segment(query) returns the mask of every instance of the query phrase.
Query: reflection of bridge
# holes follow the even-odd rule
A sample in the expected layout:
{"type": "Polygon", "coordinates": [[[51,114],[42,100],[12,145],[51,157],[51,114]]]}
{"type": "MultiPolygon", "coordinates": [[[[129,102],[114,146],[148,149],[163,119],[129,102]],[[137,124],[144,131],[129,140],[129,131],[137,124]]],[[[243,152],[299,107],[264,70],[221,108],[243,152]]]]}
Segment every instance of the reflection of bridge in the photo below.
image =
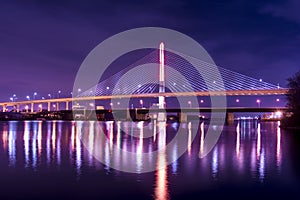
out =
{"type": "Polygon", "coordinates": [[[69,111],[70,104],[74,102],[78,103],[86,101],[137,98],[159,98],[158,104],[160,109],[166,108],[165,102],[165,98],[170,97],[208,96],[226,96],[283,95],[287,93],[287,89],[259,80],[219,67],[215,65],[168,49],[165,52],[163,43],[160,43],[159,60],[157,54],[159,53],[155,50],[136,62],[130,65],[106,79],[99,82],[97,85],[90,88],[85,88],[85,91],[72,98],[63,98],[51,99],[33,100],[13,102],[4,102],[0,103],[3,111],[6,112],[8,107],[12,107],[17,111],[24,110],[33,112],[38,105],[38,110],[43,110],[46,104],[47,111],[64,109],[69,111]],[[159,64],[158,67],[142,66],[148,63],[159,64]],[[217,67],[219,73],[213,72],[214,67],[217,67]],[[201,68],[200,72],[196,69],[201,68]],[[156,78],[159,73],[159,79],[156,78]],[[171,68],[166,66],[173,66],[171,68]]]}

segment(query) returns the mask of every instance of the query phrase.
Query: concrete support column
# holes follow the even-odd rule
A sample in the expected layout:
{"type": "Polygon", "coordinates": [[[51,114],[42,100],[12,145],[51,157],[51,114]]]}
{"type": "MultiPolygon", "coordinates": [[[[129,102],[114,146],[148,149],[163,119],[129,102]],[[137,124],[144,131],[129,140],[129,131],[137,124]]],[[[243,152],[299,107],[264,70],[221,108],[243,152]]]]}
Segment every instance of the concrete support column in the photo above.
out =
{"type": "Polygon", "coordinates": [[[59,111],[59,102],[56,102],[56,111],[59,111]]]}
{"type": "Polygon", "coordinates": [[[31,112],[35,111],[34,110],[34,103],[31,103],[31,112]]]}
{"type": "Polygon", "coordinates": [[[167,117],[165,112],[158,112],[157,119],[157,121],[161,122],[165,122],[167,117]]]}
{"type": "Polygon", "coordinates": [[[226,113],[226,120],[227,124],[233,124],[234,122],[234,113],[233,113],[229,112],[231,113],[226,113]]]}
{"type": "Polygon", "coordinates": [[[132,121],[130,113],[130,109],[128,107],[126,110],[126,120],[130,121],[131,119],[132,121]]]}
{"type": "Polygon", "coordinates": [[[20,104],[17,104],[17,112],[20,112],[20,104]]]}
{"type": "Polygon", "coordinates": [[[41,103],[37,105],[39,106],[38,107],[37,112],[41,112],[42,111],[42,107],[43,107],[41,103]]]}
{"type": "MultiPolygon", "coordinates": [[[[165,72],[164,51],[164,43],[160,43],[159,50],[159,59],[160,63],[159,68],[159,93],[165,93],[165,72]]],[[[166,108],[165,101],[165,95],[164,97],[163,94],[158,97],[159,105],[159,109],[164,109],[166,108]]],[[[159,112],[158,115],[157,120],[161,122],[165,122],[166,120],[166,113],[164,112],[159,112]]]]}
{"type": "Polygon", "coordinates": [[[66,101],[66,110],[69,110],[69,101],[66,101]]]}
{"type": "Polygon", "coordinates": [[[25,109],[27,114],[29,108],[30,107],[26,104],[25,109]]]}
{"type": "Polygon", "coordinates": [[[51,104],[52,103],[48,102],[48,109],[47,107],[48,112],[51,111],[51,106],[50,108],[51,104]]]}
{"type": "Polygon", "coordinates": [[[6,112],[6,104],[4,104],[2,110],[4,112],[6,112]]]}
{"type": "Polygon", "coordinates": [[[182,122],[187,122],[187,113],[179,112],[178,115],[179,121],[182,122]]]}

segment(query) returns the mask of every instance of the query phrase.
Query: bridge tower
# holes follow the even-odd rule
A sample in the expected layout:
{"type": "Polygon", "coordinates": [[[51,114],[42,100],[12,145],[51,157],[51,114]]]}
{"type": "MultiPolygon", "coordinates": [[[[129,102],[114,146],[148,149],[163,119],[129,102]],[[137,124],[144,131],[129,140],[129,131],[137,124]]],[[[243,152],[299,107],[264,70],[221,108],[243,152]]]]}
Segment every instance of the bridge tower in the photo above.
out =
{"type": "MultiPolygon", "coordinates": [[[[165,93],[165,63],[164,48],[164,44],[165,43],[161,42],[159,48],[159,93],[165,93]]],[[[159,109],[166,109],[165,96],[161,95],[158,97],[159,103],[158,102],[159,109]]],[[[158,114],[158,121],[165,121],[166,119],[165,113],[161,112],[159,113],[158,114]]]]}

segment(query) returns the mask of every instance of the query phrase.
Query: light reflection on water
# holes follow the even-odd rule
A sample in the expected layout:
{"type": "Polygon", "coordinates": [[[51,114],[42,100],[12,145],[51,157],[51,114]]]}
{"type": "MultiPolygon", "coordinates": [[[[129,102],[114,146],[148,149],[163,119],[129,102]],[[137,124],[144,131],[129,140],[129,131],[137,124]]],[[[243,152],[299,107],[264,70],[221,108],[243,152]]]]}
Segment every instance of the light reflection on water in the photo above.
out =
{"type": "Polygon", "coordinates": [[[8,138],[8,148],[9,162],[9,166],[14,166],[16,161],[16,130],[17,126],[15,122],[11,122],[13,123],[9,123],[9,128],[8,126],[9,131],[8,138]]]}
{"type": "MultiPolygon", "coordinates": [[[[137,123],[123,122],[92,122],[34,121],[26,121],[22,122],[2,122],[0,132],[2,140],[0,144],[3,154],[7,154],[8,160],[4,157],[0,158],[1,163],[6,163],[11,168],[21,164],[25,169],[41,169],[44,165],[59,168],[67,160],[76,171],[78,177],[82,176],[88,166],[98,170],[104,170],[108,173],[119,173],[109,167],[110,162],[125,166],[131,162],[131,158],[120,151],[114,151],[113,144],[126,151],[136,152],[136,174],[141,173],[146,162],[153,162],[152,157],[147,161],[143,160],[142,153],[158,150],[158,155],[155,160],[156,166],[153,196],[156,199],[169,199],[172,195],[169,188],[171,183],[169,178],[186,172],[195,174],[199,173],[204,180],[227,180],[225,174],[229,172],[238,174],[237,179],[249,180],[248,173],[252,179],[263,182],[270,176],[280,176],[282,168],[284,145],[280,128],[280,122],[264,123],[249,121],[240,121],[231,127],[227,127],[222,134],[217,144],[209,155],[202,159],[197,156],[203,152],[204,146],[204,141],[207,125],[202,123],[196,128],[193,122],[188,122],[185,126],[186,133],[185,138],[188,143],[187,152],[181,157],[194,158],[177,160],[170,165],[166,167],[167,159],[165,147],[171,139],[178,125],[155,121],[150,123],[142,122],[137,123]],[[101,139],[99,135],[99,127],[103,128],[108,138],[101,149],[98,145],[102,143],[96,142],[101,139]],[[103,167],[93,156],[96,151],[103,157],[107,165],[103,167]],[[88,134],[88,146],[84,147],[80,139],[83,134],[88,134]],[[194,141],[190,140],[195,131],[197,135],[194,141]],[[211,166],[209,171],[205,170],[211,166]],[[127,135],[123,130],[128,131],[127,135]],[[274,174],[274,167],[277,174],[274,174]]],[[[178,154],[178,141],[176,141],[171,155],[174,159],[178,154]]]]}
{"type": "Polygon", "coordinates": [[[165,148],[166,144],[166,123],[164,122],[158,122],[159,131],[158,134],[158,148],[159,152],[157,158],[156,178],[155,189],[155,199],[160,200],[170,199],[169,198],[169,196],[167,174],[168,166],[165,164],[167,163],[166,158],[166,152],[165,148]]]}
{"type": "MultiPolygon", "coordinates": [[[[281,128],[277,128],[277,136],[276,151],[276,161],[278,169],[280,170],[281,160],[281,130],[279,129],[281,128]]],[[[280,120],[278,123],[278,127],[280,126],[280,120]]]]}

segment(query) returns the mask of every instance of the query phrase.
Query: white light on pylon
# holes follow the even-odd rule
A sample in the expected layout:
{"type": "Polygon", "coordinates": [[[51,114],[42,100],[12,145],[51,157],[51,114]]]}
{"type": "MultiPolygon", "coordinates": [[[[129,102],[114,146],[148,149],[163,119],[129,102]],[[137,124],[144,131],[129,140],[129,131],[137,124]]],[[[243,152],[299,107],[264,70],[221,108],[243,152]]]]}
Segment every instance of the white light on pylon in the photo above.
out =
{"type": "Polygon", "coordinates": [[[159,55],[160,65],[160,72],[159,77],[160,81],[164,81],[164,44],[165,43],[161,42],[159,47],[160,55],[159,53],[160,57],[159,55]]]}

